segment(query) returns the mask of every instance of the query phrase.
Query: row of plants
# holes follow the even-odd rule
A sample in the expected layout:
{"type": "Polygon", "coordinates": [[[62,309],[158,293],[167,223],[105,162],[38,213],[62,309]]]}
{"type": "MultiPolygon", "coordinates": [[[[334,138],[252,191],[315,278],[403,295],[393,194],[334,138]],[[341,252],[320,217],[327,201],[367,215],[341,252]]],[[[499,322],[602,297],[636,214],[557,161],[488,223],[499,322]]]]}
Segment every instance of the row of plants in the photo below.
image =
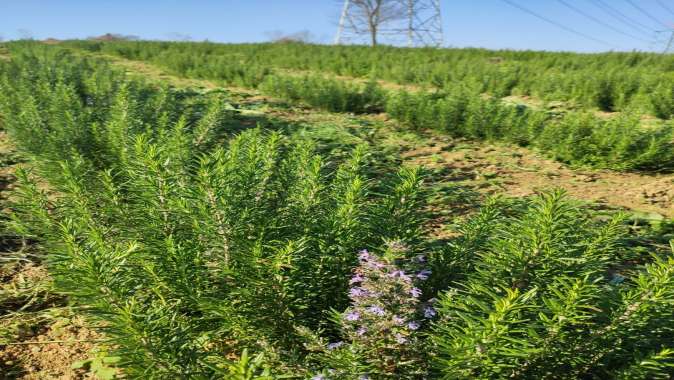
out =
{"type": "Polygon", "coordinates": [[[387,101],[386,110],[389,115],[416,129],[433,128],[456,137],[505,141],[524,146],[532,146],[567,164],[619,170],[671,170],[674,166],[674,127],[669,123],[648,127],[643,126],[639,117],[630,114],[611,118],[603,118],[590,113],[573,112],[561,114],[515,105],[506,104],[494,98],[486,98],[458,88],[451,93],[437,94],[400,92],[391,96],[387,101]]]}
{"type": "MultiPolygon", "coordinates": [[[[659,123],[653,127],[642,127],[638,112],[625,112],[616,117],[607,118],[588,112],[568,112],[561,115],[505,103],[497,97],[485,96],[469,83],[455,84],[441,92],[397,90],[386,91],[376,81],[356,82],[311,74],[297,75],[267,71],[262,76],[259,64],[250,66],[244,63],[228,63],[218,56],[211,62],[208,54],[197,68],[210,79],[221,79],[228,83],[255,87],[268,94],[293,102],[298,102],[330,111],[364,113],[386,110],[389,115],[416,129],[433,128],[457,137],[505,141],[537,148],[556,159],[569,164],[618,170],[671,170],[674,166],[674,131],[670,122],[659,123]],[[228,67],[219,75],[207,68],[228,67]]],[[[145,42],[121,43],[136,48],[130,58],[151,60],[158,45],[164,48],[161,65],[170,65],[169,55],[174,53],[171,44],[145,42]]],[[[171,68],[189,76],[180,66],[171,68]]],[[[220,45],[205,44],[218,51],[220,45]]],[[[665,104],[668,98],[663,96],[658,104],[665,104]]],[[[112,44],[111,49],[118,45],[112,44]]]]}
{"type": "Polygon", "coordinates": [[[310,142],[255,128],[240,132],[222,97],[158,88],[113,70],[103,61],[79,57],[54,47],[21,43],[11,44],[12,62],[0,62],[0,119],[4,128],[32,162],[35,172],[19,171],[9,229],[39,243],[56,287],[105,332],[126,376],[137,378],[317,379],[536,378],[663,379],[674,376],[674,255],[662,251],[648,255],[625,244],[623,218],[598,221],[556,191],[516,203],[496,199],[487,202],[478,213],[460,225],[455,238],[436,242],[425,234],[423,170],[404,167],[379,177],[369,177],[368,148],[360,145],[345,159],[318,155],[310,142]]]}
{"type": "Polygon", "coordinates": [[[258,88],[262,91],[273,96],[293,102],[305,103],[313,107],[324,109],[333,112],[344,112],[363,113],[380,112],[384,110],[387,94],[376,82],[370,81],[365,84],[346,82],[314,75],[294,76],[270,75],[264,81],[260,83],[258,88]]]}
{"type": "Polygon", "coordinates": [[[665,120],[673,116],[674,58],[670,55],[637,52],[588,54],[472,49],[413,49],[382,46],[375,48],[356,46],[327,46],[291,43],[275,44],[233,44],[130,41],[108,42],[74,41],[71,46],[122,56],[129,59],[149,61],[182,75],[253,84],[275,69],[304,70],[363,78],[380,79],[400,84],[411,84],[444,90],[453,88],[458,83],[469,85],[474,91],[501,98],[512,95],[532,96],[545,101],[569,101],[585,108],[597,108],[604,111],[627,111],[652,114],[665,120]]]}

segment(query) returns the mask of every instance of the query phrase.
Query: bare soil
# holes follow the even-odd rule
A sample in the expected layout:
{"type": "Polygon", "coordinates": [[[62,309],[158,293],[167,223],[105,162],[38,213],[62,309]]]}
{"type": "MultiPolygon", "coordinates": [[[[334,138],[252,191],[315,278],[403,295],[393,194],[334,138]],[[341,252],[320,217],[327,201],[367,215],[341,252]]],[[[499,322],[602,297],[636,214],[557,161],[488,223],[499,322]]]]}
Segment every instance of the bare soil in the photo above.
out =
{"type": "Polygon", "coordinates": [[[0,345],[0,378],[7,379],[41,380],[46,379],[90,379],[95,378],[92,374],[83,369],[72,369],[72,363],[89,358],[96,342],[101,336],[87,327],[84,321],[79,317],[59,319],[44,326],[36,332],[22,336],[20,341],[11,343],[4,346],[0,345]]]}
{"type": "MultiPolygon", "coordinates": [[[[10,259],[17,252],[30,249],[25,242],[2,233],[0,249],[0,379],[29,379],[33,380],[54,379],[77,379],[94,378],[86,370],[70,368],[75,361],[87,359],[101,336],[86,326],[82,318],[74,315],[67,307],[64,298],[51,292],[51,280],[46,269],[39,261],[15,260],[10,259]]],[[[21,163],[16,161],[14,149],[5,132],[0,130],[0,207],[6,212],[8,197],[15,181],[14,172],[21,163]]]]}
{"type": "Polygon", "coordinates": [[[462,182],[485,194],[502,194],[514,197],[527,196],[546,189],[563,188],[574,198],[606,205],[612,207],[649,215],[653,218],[674,218],[674,174],[650,174],[574,169],[545,157],[538,153],[525,148],[509,145],[463,141],[458,142],[429,131],[424,133],[426,137],[426,144],[421,146],[417,144],[404,152],[403,156],[406,161],[432,168],[447,168],[447,180],[462,182]]]}
{"type": "MultiPolygon", "coordinates": [[[[643,218],[657,220],[674,218],[674,173],[664,174],[628,172],[574,168],[549,158],[537,151],[513,145],[455,139],[432,130],[416,132],[408,130],[384,114],[360,116],[343,115],[303,108],[280,110],[270,107],[263,111],[283,120],[310,125],[318,125],[329,123],[360,129],[359,120],[375,127],[375,133],[372,137],[379,146],[399,151],[404,164],[421,165],[435,172],[433,182],[447,184],[482,195],[504,195],[510,197],[528,196],[546,190],[562,188],[573,198],[590,203],[594,203],[603,208],[621,210],[636,214],[643,218]]],[[[274,100],[258,96],[257,101],[273,104],[274,100]]],[[[466,206],[457,204],[452,207],[466,206]]]]}

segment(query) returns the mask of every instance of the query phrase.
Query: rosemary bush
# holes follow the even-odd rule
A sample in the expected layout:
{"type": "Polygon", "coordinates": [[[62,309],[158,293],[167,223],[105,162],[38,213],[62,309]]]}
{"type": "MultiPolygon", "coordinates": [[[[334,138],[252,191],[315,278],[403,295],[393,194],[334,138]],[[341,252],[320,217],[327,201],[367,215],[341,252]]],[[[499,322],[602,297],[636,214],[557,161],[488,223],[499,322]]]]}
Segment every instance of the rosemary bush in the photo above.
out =
{"type": "Polygon", "coordinates": [[[466,271],[440,296],[439,319],[435,322],[431,339],[439,350],[435,363],[439,378],[520,378],[529,379],[552,378],[669,378],[674,368],[671,346],[674,336],[674,310],[671,306],[674,293],[674,256],[656,256],[648,263],[640,267],[620,265],[625,253],[620,246],[621,229],[619,217],[599,226],[583,215],[558,192],[546,194],[533,201],[522,215],[506,217],[489,208],[472,224],[465,227],[466,237],[450,250],[453,264],[466,271]],[[492,226],[485,232],[479,224],[487,222],[492,226]]]}
{"type": "Polygon", "coordinates": [[[369,82],[363,85],[353,84],[319,76],[307,76],[299,77],[272,75],[260,84],[260,89],[271,95],[296,102],[302,102],[314,107],[325,109],[334,112],[352,112],[357,113],[380,112],[384,107],[386,98],[384,92],[376,82],[369,82]]]}
{"type": "MultiPolygon", "coordinates": [[[[96,122],[91,122],[95,104],[84,103],[92,95],[87,91],[61,99],[58,107],[23,101],[30,89],[40,88],[46,100],[80,83],[54,78],[34,78],[30,72],[12,84],[26,90],[10,92],[3,99],[3,115],[22,115],[5,126],[14,138],[35,157],[41,176],[50,180],[51,198],[32,181],[29,174],[20,170],[13,228],[24,236],[37,239],[48,253],[47,262],[58,288],[93,314],[116,341],[129,374],[136,376],[212,376],[228,365],[225,357],[239,354],[246,348],[262,351],[290,365],[289,357],[298,356],[299,327],[316,329],[328,327],[330,310],[348,306],[348,280],[361,248],[377,249],[385,239],[404,238],[419,231],[420,173],[415,169],[403,169],[389,179],[374,182],[363,174],[368,152],[360,146],[346,162],[327,162],[315,153],[310,143],[288,141],[285,137],[253,128],[209,149],[209,142],[225,114],[216,102],[205,108],[203,116],[190,123],[191,114],[171,116],[153,106],[156,99],[179,101],[174,95],[117,77],[118,85],[103,97],[110,101],[107,110],[96,109],[96,122]],[[69,117],[67,129],[58,122],[69,117]],[[151,105],[141,107],[140,98],[151,105]]],[[[67,70],[87,64],[48,54],[31,61],[31,71],[50,72],[53,63],[67,70]]]]}

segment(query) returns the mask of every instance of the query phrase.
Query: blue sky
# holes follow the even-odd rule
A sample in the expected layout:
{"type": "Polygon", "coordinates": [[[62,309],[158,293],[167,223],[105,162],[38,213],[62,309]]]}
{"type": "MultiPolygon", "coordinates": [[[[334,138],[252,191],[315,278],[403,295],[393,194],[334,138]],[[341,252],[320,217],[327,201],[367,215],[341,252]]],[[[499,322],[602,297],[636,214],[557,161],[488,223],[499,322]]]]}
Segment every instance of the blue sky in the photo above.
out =
{"type": "MultiPolygon", "coordinates": [[[[109,32],[136,35],[148,39],[174,39],[179,36],[189,36],[193,39],[226,42],[248,42],[267,41],[275,31],[290,33],[306,30],[312,34],[317,42],[331,43],[336,29],[336,23],[341,6],[339,0],[0,0],[0,35],[8,40],[30,35],[35,38],[82,38],[109,32]]],[[[653,44],[657,31],[665,28],[655,21],[674,26],[674,0],[657,0],[600,0],[621,12],[631,20],[632,26],[621,22],[596,5],[597,0],[507,0],[581,33],[606,42],[608,46],[562,29],[514,7],[503,0],[442,0],[445,39],[447,46],[581,51],[632,50],[661,51],[664,45],[665,33],[659,34],[660,44],[653,44]],[[612,28],[585,17],[566,7],[562,1],[588,14],[612,28]],[[657,20],[652,19],[635,8],[630,1],[657,20]]]]}

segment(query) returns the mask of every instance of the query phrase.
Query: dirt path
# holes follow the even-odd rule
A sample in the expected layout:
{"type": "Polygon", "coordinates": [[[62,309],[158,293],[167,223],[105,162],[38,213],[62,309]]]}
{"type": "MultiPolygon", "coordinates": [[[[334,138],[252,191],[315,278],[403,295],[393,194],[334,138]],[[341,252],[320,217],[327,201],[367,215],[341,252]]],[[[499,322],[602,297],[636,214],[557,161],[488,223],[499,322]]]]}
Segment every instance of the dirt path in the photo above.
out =
{"type": "Polygon", "coordinates": [[[487,194],[503,194],[515,197],[531,195],[541,190],[556,188],[562,188],[575,198],[637,213],[642,218],[657,220],[665,218],[674,218],[674,174],[660,175],[652,175],[606,171],[572,169],[565,165],[546,158],[536,152],[516,146],[462,141],[457,142],[433,132],[426,132],[419,142],[406,147],[402,155],[407,161],[421,164],[427,167],[446,170],[446,180],[461,183],[487,194]]]}
{"type": "Polygon", "coordinates": [[[0,59],[3,60],[10,60],[10,56],[9,53],[6,48],[1,45],[0,46],[0,59]]]}
{"type": "MultiPolygon", "coordinates": [[[[674,174],[656,175],[573,169],[531,150],[511,145],[463,141],[459,141],[432,131],[421,133],[406,132],[395,120],[385,120],[385,115],[361,117],[370,122],[377,123],[384,129],[377,131],[384,145],[399,147],[405,162],[422,165],[444,172],[444,181],[470,188],[482,194],[502,194],[515,197],[530,195],[543,189],[562,188],[575,198],[633,212],[644,218],[656,220],[674,217],[674,174]]],[[[111,56],[103,56],[131,73],[140,74],[144,77],[164,81],[176,86],[186,86],[207,89],[222,88],[212,81],[180,78],[150,64],[111,56]]],[[[317,117],[290,115],[287,109],[276,113],[272,108],[269,114],[295,122],[299,120],[319,122],[327,117],[332,121],[340,115],[314,111],[317,117]]],[[[249,89],[225,87],[224,89],[236,94],[242,94],[257,102],[273,102],[273,100],[249,89]]]]}

